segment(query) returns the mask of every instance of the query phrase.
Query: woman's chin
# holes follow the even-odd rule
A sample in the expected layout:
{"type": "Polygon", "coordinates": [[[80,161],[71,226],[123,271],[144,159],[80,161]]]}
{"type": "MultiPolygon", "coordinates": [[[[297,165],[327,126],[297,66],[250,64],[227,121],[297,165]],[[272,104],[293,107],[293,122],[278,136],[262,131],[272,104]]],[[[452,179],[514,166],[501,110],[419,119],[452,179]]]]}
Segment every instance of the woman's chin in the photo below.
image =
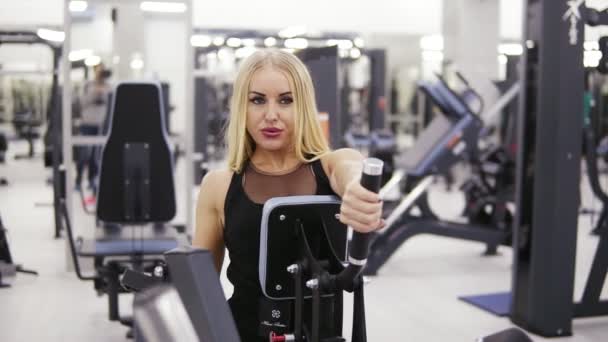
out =
{"type": "Polygon", "coordinates": [[[286,146],[285,142],[279,141],[263,141],[261,142],[256,144],[256,148],[259,148],[268,151],[276,151],[285,150],[286,146]]]}

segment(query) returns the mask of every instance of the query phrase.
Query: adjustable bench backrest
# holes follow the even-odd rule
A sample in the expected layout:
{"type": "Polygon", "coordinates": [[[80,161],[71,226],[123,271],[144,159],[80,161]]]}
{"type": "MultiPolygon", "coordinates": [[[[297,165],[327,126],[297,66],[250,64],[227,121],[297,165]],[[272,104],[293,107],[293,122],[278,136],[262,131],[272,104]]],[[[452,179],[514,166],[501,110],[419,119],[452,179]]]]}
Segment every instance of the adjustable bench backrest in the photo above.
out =
{"type": "Polygon", "coordinates": [[[112,99],[109,136],[102,153],[97,215],[100,220],[108,222],[136,223],[149,222],[168,222],[175,216],[176,209],[173,173],[173,161],[166,131],[163,97],[160,84],[152,82],[141,83],[121,83],[116,86],[112,99]]]}
{"type": "Polygon", "coordinates": [[[404,154],[403,166],[409,175],[422,176],[434,173],[444,173],[457,162],[471,156],[476,155],[477,151],[477,142],[482,123],[478,116],[474,114],[462,100],[441,80],[437,83],[421,82],[418,87],[430,98],[431,102],[440,109],[441,115],[437,115],[421,133],[413,147],[404,154]]]}

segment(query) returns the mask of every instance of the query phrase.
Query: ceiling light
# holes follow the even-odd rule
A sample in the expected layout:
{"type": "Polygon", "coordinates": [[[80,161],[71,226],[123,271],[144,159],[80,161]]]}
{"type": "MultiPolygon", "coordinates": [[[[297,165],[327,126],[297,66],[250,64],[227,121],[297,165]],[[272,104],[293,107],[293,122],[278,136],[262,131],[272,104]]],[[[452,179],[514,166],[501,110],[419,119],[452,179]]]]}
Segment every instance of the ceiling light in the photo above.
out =
{"type": "Polygon", "coordinates": [[[250,46],[246,46],[241,48],[240,48],[235,51],[235,56],[238,58],[245,58],[249,56],[254,53],[257,49],[254,47],[250,46]]]}
{"type": "Polygon", "coordinates": [[[87,1],[70,1],[69,4],[69,10],[72,12],[83,12],[87,10],[88,6],[88,5],[87,1]]]}
{"type": "Polygon", "coordinates": [[[206,35],[200,35],[196,34],[191,36],[190,42],[192,46],[197,47],[207,47],[211,45],[212,41],[210,37],[206,35]]]}
{"type": "Polygon", "coordinates": [[[245,46],[255,46],[256,44],[256,40],[254,39],[249,38],[247,39],[242,39],[242,44],[245,46]]]}
{"type": "Polygon", "coordinates": [[[364,46],[364,40],[362,38],[358,37],[353,40],[354,44],[357,48],[363,48],[364,46]]]}
{"type": "Polygon", "coordinates": [[[308,40],[304,38],[293,38],[289,39],[286,39],[284,43],[285,48],[296,49],[304,49],[308,47],[308,40]]]}
{"type": "Polygon", "coordinates": [[[213,40],[213,44],[216,46],[222,46],[224,44],[225,40],[224,38],[220,36],[216,36],[213,40]]]}
{"type": "Polygon", "coordinates": [[[130,65],[131,69],[137,70],[142,69],[143,69],[144,65],[144,64],[143,60],[139,58],[134,58],[136,59],[131,60],[130,65]]]}
{"type": "Polygon", "coordinates": [[[241,46],[241,39],[233,37],[231,37],[226,40],[226,45],[230,47],[236,48],[240,46],[241,46]]]}
{"type": "Polygon", "coordinates": [[[272,37],[267,37],[264,41],[264,45],[267,47],[272,47],[276,45],[277,43],[277,42],[276,38],[272,37]]]}
{"type": "Polygon", "coordinates": [[[55,42],[63,42],[65,39],[65,34],[63,31],[59,31],[41,28],[37,30],[37,35],[42,39],[55,42]]]}
{"type": "Polygon", "coordinates": [[[278,35],[283,38],[292,38],[298,36],[303,35],[307,33],[307,28],[304,26],[291,26],[279,31],[278,35]]]}

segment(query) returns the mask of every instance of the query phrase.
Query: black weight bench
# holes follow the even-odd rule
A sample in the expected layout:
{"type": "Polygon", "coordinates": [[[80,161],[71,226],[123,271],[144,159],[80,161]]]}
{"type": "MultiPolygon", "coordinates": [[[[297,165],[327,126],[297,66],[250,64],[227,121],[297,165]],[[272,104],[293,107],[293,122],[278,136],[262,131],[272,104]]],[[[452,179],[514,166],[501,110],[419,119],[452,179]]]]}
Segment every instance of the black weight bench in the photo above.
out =
{"type": "Polygon", "coordinates": [[[101,224],[97,228],[93,239],[75,239],[65,203],[62,206],[71,250],[77,276],[82,280],[93,280],[98,293],[107,293],[109,301],[109,319],[130,325],[133,320],[119,316],[118,295],[127,292],[120,284],[121,274],[128,269],[146,271],[163,262],[163,253],[178,246],[178,232],[166,223],[174,218],[176,209],[173,173],[173,162],[166,131],[163,100],[160,83],[122,83],[116,86],[111,107],[108,139],[103,147],[97,210],[97,217],[101,224]],[[78,257],[94,258],[95,276],[86,276],[81,273],[78,257]]]}

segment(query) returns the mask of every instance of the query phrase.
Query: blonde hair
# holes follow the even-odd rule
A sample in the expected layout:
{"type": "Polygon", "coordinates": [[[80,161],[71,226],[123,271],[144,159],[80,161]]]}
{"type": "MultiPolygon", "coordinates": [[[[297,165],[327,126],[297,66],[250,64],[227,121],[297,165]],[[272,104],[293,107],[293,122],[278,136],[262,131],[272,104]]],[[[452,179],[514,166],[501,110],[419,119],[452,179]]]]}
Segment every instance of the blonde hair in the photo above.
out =
{"type": "Polygon", "coordinates": [[[284,73],[288,80],[293,95],[296,115],[294,120],[295,132],[292,138],[295,143],[295,151],[297,158],[303,162],[310,162],[316,160],[329,151],[329,147],[318,120],[314,88],[310,75],[305,65],[293,54],[276,49],[264,49],[256,52],[245,60],[240,67],[234,84],[230,107],[230,118],[227,131],[228,165],[232,171],[241,172],[248,160],[252,155],[255,149],[255,142],[246,130],[248,99],[249,88],[254,73],[266,66],[274,67],[284,73]]]}

